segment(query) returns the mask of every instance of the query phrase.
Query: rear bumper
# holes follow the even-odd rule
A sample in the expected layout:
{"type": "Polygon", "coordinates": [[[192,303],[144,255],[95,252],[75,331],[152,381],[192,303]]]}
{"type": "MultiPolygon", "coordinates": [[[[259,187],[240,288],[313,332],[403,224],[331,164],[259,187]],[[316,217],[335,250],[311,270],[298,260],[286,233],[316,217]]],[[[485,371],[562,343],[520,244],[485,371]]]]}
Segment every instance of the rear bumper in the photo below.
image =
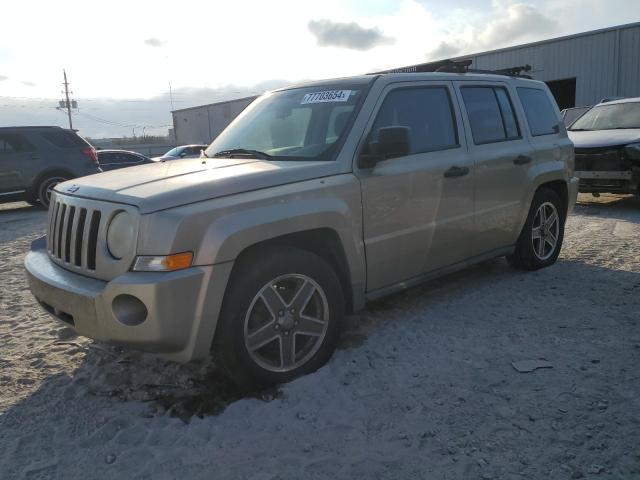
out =
{"type": "Polygon", "coordinates": [[[50,260],[44,244],[41,240],[34,243],[25,260],[26,273],[30,288],[40,305],[54,317],[84,336],[150,352],[167,359],[182,362],[203,358],[208,355],[228,275],[231,269],[230,265],[194,267],[179,271],[162,273],[148,272],[128,272],[108,282],[90,278],[65,270],[50,260]]]}

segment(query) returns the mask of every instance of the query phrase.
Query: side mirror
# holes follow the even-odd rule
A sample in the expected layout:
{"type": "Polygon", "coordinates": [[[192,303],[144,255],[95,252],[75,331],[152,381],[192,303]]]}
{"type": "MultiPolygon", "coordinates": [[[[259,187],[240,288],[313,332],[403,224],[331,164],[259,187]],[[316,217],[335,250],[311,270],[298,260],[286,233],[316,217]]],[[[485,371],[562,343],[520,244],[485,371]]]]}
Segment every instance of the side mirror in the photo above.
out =
{"type": "Polygon", "coordinates": [[[410,128],[405,126],[391,126],[389,127],[383,127],[378,130],[378,140],[369,142],[368,153],[361,155],[358,160],[358,166],[361,168],[372,168],[377,162],[387,159],[409,155],[411,150],[410,139],[410,128]]]}
{"type": "Polygon", "coordinates": [[[186,152],[181,152],[179,155],[180,158],[184,158],[187,154],[186,152]]]}

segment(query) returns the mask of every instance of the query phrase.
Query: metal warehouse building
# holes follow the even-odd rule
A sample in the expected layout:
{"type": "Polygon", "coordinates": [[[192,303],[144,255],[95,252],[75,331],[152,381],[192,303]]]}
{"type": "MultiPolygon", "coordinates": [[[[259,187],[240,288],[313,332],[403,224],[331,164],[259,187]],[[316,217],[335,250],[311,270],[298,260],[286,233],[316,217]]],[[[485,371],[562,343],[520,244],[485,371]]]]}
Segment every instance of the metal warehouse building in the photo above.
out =
{"type": "Polygon", "coordinates": [[[640,22],[553,39],[461,57],[458,59],[472,59],[472,68],[488,70],[495,70],[530,64],[532,69],[529,73],[533,78],[547,82],[561,109],[576,106],[591,105],[606,97],[633,97],[640,96],[640,22]]]}
{"type": "MultiPolygon", "coordinates": [[[[449,60],[472,60],[471,68],[486,70],[501,70],[530,64],[529,75],[548,84],[561,109],[576,106],[591,105],[606,97],[640,97],[640,22],[613,27],[486,52],[454,58],[449,60]]],[[[202,106],[172,112],[177,144],[200,143],[210,143],[256,96],[202,106]]],[[[399,68],[393,71],[432,71],[440,62],[431,63],[399,68]]]]}
{"type": "Polygon", "coordinates": [[[225,127],[257,97],[253,96],[233,100],[215,103],[178,110],[172,112],[173,118],[174,132],[177,145],[194,144],[208,144],[220,134],[225,127]]]}

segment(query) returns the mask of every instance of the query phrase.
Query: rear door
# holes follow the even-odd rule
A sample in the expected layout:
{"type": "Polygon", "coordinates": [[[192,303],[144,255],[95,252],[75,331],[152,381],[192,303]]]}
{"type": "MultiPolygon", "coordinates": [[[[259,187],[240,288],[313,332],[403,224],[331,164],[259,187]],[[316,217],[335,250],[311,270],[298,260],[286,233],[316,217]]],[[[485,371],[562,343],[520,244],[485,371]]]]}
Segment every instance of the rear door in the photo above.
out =
{"type": "Polygon", "coordinates": [[[28,186],[28,174],[31,169],[30,164],[36,161],[34,149],[30,142],[22,135],[14,133],[0,133],[0,193],[10,193],[24,191],[28,186]]]}
{"type": "Polygon", "coordinates": [[[475,161],[476,171],[475,195],[476,229],[474,247],[477,256],[514,244],[519,234],[521,213],[527,200],[530,189],[530,170],[533,165],[532,148],[523,130],[523,123],[514,106],[514,90],[505,82],[455,82],[462,107],[466,112],[465,120],[469,150],[475,161]]]}
{"type": "Polygon", "coordinates": [[[388,85],[382,94],[366,129],[360,150],[364,154],[369,143],[377,141],[377,131],[382,127],[405,126],[410,128],[411,149],[409,155],[382,160],[372,168],[361,169],[356,166],[355,173],[361,181],[364,227],[364,238],[367,261],[367,290],[371,291],[391,285],[456,262],[467,256],[469,239],[473,232],[473,164],[466,149],[462,125],[451,82],[403,82],[388,85]]]}

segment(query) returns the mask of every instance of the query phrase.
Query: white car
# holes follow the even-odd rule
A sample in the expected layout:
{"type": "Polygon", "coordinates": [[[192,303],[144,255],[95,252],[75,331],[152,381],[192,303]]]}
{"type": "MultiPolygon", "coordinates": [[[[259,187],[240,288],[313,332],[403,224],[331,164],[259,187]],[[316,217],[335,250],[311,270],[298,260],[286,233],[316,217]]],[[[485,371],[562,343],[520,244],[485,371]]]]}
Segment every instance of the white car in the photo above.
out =
{"type": "Polygon", "coordinates": [[[172,160],[186,158],[195,158],[199,157],[202,150],[206,149],[208,145],[193,144],[195,145],[185,145],[176,147],[170,150],[163,155],[159,157],[155,157],[152,159],[158,161],[165,160],[172,160]]]}

